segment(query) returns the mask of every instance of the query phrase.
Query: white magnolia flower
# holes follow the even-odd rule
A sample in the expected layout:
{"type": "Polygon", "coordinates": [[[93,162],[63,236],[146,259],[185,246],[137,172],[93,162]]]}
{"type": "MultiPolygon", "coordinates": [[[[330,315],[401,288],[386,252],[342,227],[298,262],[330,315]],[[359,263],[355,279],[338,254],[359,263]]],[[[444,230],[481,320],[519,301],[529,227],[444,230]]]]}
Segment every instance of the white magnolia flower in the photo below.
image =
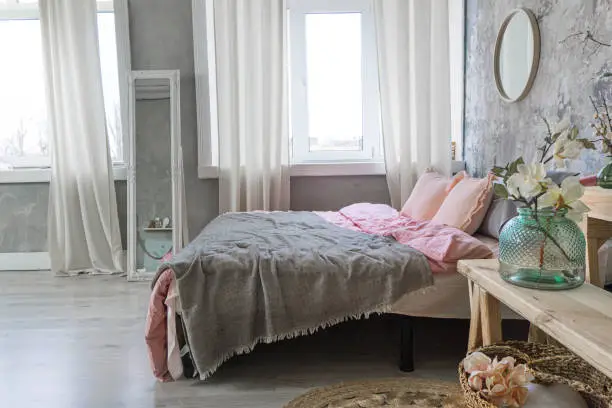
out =
{"type": "Polygon", "coordinates": [[[565,159],[577,159],[580,155],[581,152],[584,147],[582,143],[576,140],[571,140],[569,137],[568,131],[564,131],[555,142],[553,148],[553,157],[555,164],[556,168],[565,168],[565,159]]]}
{"type": "Polygon", "coordinates": [[[570,119],[566,117],[556,124],[552,126],[551,131],[553,135],[557,133],[562,133],[566,132],[570,129],[571,125],[570,119]]]}
{"type": "Polygon", "coordinates": [[[584,193],[584,187],[580,182],[580,178],[575,176],[565,178],[560,186],[553,183],[549,184],[546,193],[541,196],[538,201],[538,205],[542,208],[553,207],[558,209],[566,206],[570,207],[568,210],[567,217],[577,222],[581,221],[584,213],[590,210],[580,199],[584,193]]]}
{"type": "Polygon", "coordinates": [[[522,197],[529,200],[539,194],[543,191],[542,183],[547,183],[546,174],[546,170],[543,164],[539,163],[534,163],[532,164],[522,164],[518,166],[518,172],[513,175],[508,179],[506,187],[511,195],[517,197],[522,197]]]}
{"type": "Polygon", "coordinates": [[[577,223],[579,223],[583,220],[584,214],[590,211],[590,208],[581,201],[577,200],[571,204],[566,217],[572,220],[577,223]]]}

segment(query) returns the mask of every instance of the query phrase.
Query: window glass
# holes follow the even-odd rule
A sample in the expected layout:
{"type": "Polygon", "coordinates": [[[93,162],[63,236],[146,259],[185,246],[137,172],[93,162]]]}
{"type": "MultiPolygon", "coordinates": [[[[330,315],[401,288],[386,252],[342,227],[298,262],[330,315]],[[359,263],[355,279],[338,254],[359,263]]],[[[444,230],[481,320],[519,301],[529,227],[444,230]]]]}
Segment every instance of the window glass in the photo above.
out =
{"type": "MultiPolygon", "coordinates": [[[[32,18],[0,19],[0,55],[3,56],[0,66],[0,161],[15,166],[24,166],[49,165],[49,144],[42,43],[40,21],[35,14],[32,18]]],[[[119,90],[119,83],[114,12],[98,12],[99,46],[107,127],[111,157],[115,161],[123,161],[123,144],[119,90]]],[[[36,3],[36,0],[20,0],[19,3],[36,3]]],[[[13,1],[8,0],[10,4],[17,4],[13,1]]],[[[0,0],[1,4],[8,1],[0,0]]]]}
{"type": "Polygon", "coordinates": [[[48,146],[43,61],[40,28],[40,22],[36,20],[0,20],[0,53],[3,57],[0,67],[0,156],[18,157],[27,156],[46,156],[48,152],[48,146]]]}
{"type": "Polygon", "coordinates": [[[306,52],[309,144],[310,151],[331,150],[361,150],[363,137],[362,97],[362,68],[361,13],[335,13],[333,14],[307,14],[306,19],[306,52]]]}

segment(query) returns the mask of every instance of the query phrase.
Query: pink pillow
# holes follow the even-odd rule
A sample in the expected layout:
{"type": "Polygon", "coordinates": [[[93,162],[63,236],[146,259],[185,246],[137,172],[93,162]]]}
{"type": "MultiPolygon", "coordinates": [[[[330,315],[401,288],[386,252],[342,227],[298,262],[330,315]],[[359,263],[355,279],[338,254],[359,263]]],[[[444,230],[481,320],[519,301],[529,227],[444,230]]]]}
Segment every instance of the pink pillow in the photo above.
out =
{"type": "Polygon", "coordinates": [[[426,172],[419,178],[409,197],[403,206],[400,213],[403,216],[411,217],[416,220],[431,220],[440,208],[448,193],[467,175],[462,171],[450,179],[435,172],[426,172]]]}
{"type": "Polygon", "coordinates": [[[475,233],[481,224],[485,216],[493,196],[493,188],[492,188],[494,176],[491,173],[487,178],[481,179],[466,177],[462,180],[451,190],[432,220],[434,222],[458,228],[471,235],[475,233]]]}

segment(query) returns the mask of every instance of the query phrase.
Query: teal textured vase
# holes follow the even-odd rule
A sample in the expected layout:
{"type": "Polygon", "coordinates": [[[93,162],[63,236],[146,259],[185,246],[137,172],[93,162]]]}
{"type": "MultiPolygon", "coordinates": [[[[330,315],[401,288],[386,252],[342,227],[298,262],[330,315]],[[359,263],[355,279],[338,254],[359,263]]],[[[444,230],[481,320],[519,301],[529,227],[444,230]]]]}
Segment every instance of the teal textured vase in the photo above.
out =
{"type": "Polygon", "coordinates": [[[608,164],[600,170],[597,176],[597,185],[603,188],[612,189],[612,160],[610,160],[608,164]]]}
{"type": "Polygon", "coordinates": [[[500,274],[504,280],[515,285],[536,289],[553,290],[569,289],[583,285],[585,278],[586,243],[584,235],[576,223],[566,217],[566,210],[541,210],[535,211],[528,208],[519,208],[519,215],[507,222],[500,234],[499,245],[500,274]]]}

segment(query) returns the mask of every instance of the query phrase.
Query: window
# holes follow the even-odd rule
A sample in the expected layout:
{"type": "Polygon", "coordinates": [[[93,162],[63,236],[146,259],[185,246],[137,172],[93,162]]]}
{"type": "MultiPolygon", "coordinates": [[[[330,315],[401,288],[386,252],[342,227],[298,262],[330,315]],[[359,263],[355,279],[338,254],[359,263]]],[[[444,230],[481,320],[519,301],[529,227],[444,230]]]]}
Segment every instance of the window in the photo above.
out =
{"type": "MultiPolygon", "coordinates": [[[[43,56],[38,6],[38,0],[0,0],[0,53],[2,60],[0,67],[0,167],[49,167],[49,143],[44,79],[43,56]]],[[[119,74],[113,1],[98,1],[98,16],[99,46],[102,69],[103,88],[110,150],[113,161],[122,162],[124,157],[123,148],[122,116],[120,107],[119,74]]]]}
{"type": "Polygon", "coordinates": [[[382,161],[377,61],[373,10],[371,0],[290,0],[289,5],[289,24],[292,157],[293,163],[382,161]]]}
{"type": "MultiPolygon", "coordinates": [[[[381,129],[375,21],[373,7],[375,0],[287,0],[288,39],[289,57],[288,72],[290,88],[291,175],[302,176],[385,174],[381,129]]],[[[200,178],[218,178],[219,153],[218,146],[216,72],[214,30],[214,0],[193,0],[192,4],[196,95],[198,120],[198,174],[200,178]]],[[[464,88],[464,26],[465,0],[449,1],[451,84],[451,135],[455,153],[454,172],[462,169],[463,116],[464,88]]]]}
{"type": "Polygon", "coordinates": [[[458,161],[463,161],[463,141],[464,119],[464,75],[465,53],[465,0],[449,2],[449,36],[451,76],[450,80],[451,92],[451,122],[453,150],[453,160],[458,161]]]}

